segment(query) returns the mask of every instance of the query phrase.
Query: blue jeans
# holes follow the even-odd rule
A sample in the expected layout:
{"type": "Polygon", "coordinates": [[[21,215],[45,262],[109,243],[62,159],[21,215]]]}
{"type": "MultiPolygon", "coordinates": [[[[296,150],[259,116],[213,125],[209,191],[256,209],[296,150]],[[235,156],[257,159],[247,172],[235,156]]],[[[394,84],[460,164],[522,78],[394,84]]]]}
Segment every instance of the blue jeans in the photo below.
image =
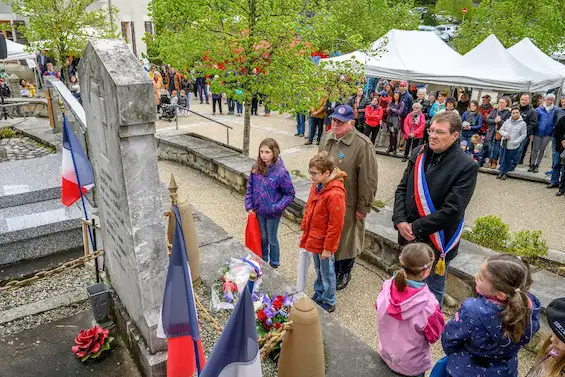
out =
{"type": "Polygon", "coordinates": [[[334,306],[336,302],[336,281],[335,268],[334,264],[335,262],[333,253],[330,257],[321,260],[321,254],[313,254],[313,259],[317,277],[314,284],[314,299],[319,302],[334,306]]]}
{"type": "Polygon", "coordinates": [[[305,123],[306,119],[305,118],[305,114],[298,113],[296,117],[297,127],[297,133],[300,135],[304,135],[305,131],[305,123]]]}
{"type": "Polygon", "coordinates": [[[527,149],[530,143],[530,135],[528,135],[522,142],[519,148],[517,149],[520,151],[517,158],[513,162],[510,171],[513,171],[517,166],[520,161],[523,161],[527,151],[527,149]]]}
{"type": "Polygon", "coordinates": [[[270,263],[273,266],[280,266],[280,248],[278,238],[278,229],[281,218],[280,217],[272,218],[266,218],[257,214],[260,227],[261,241],[263,260],[270,263]]]}
{"type": "Polygon", "coordinates": [[[203,94],[205,97],[206,103],[210,102],[209,101],[208,93],[207,90],[206,86],[203,86],[199,84],[198,87],[199,96],[200,102],[201,104],[203,101],[203,94]]]}
{"type": "Polygon", "coordinates": [[[521,150],[520,152],[520,148],[516,148],[518,149],[512,150],[504,149],[503,157],[500,168],[500,173],[502,174],[506,174],[510,171],[511,171],[513,166],[515,167],[519,161],[521,150]]]}
{"type": "MultiPolygon", "coordinates": [[[[555,185],[559,184],[560,180],[561,170],[562,166],[561,163],[560,152],[555,151],[555,149],[553,149],[552,154],[552,169],[551,180],[551,184],[555,185]]],[[[555,140],[554,138],[554,142],[555,144],[555,140]]]]}
{"type": "Polygon", "coordinates": [[[238,114],[242,114],[243,110],[243,104],[240,102],[236,101],[237,112],[238,114]]]}
{"type": "Polygon", "coordinates": [[[443,300],[445,292],[445,284],[447,276],[448,267],[450,262],[446,262],[446,273],[442,276],[435,273],[435,268],[437,260],[433,264],[430,275],[425,279],[425,282],[438,301],[441,309],[443,305],[443,300]]]}
{"type": "Polygon", "coordinates": [[[235,105],[236,101],[230,98],[227,99],[228,108],[228,112],[233,114],[235,107],[235,105]]]}
{"type": "Polygon", "coordinates": [[[501,141],[499,140],[493,140],[490,145],[490,154],[489,158],[492,160],[498,160],[500,156],[501,146],[501,141]]]}

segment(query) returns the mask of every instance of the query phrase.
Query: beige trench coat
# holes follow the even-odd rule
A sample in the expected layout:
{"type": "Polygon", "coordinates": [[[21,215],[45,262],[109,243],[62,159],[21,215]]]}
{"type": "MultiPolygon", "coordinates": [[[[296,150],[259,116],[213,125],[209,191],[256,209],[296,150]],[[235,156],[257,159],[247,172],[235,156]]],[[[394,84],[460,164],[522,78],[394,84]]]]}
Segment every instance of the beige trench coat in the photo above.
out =
{"type": "Polygon", "coordinates": [[[327,151],[335,160],[339,168],[347,173],[344,183],[346,194],[346,210],[344,226],[341,234],[340,243],[335,255],[336,260],[350,259],[356,257],[363,250],[365,227],[365,220],[356,221],[356,211],[369,214],[377,190],[378,174],[378,169],[375,149],[369,138],[354,129],[339,141],[332,131],[326,132],[320,142],[319,151],[327,151]]]}

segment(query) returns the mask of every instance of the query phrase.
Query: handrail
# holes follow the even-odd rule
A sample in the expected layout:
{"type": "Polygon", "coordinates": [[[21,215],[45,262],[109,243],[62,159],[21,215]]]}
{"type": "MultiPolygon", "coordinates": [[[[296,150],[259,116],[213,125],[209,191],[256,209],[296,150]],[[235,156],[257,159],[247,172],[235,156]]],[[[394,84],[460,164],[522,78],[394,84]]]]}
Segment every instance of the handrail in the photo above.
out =
{"type": "MultiPolygon", "coordinates": [[[[177,104],[166,104],[169,106],[174,106],[174,107],[189,111],[191,113],[218,124],[224,126],[226,129],[226,133],[227,143],[228,147],[230,145],[229,140],[229,130],[234,128],[233,127],[201,114],[192,110],[188,110],[188,109],[177,104]]],[[[178,113],[175,117],[176,125],[176,130],[178,130],[178,113]]]]}

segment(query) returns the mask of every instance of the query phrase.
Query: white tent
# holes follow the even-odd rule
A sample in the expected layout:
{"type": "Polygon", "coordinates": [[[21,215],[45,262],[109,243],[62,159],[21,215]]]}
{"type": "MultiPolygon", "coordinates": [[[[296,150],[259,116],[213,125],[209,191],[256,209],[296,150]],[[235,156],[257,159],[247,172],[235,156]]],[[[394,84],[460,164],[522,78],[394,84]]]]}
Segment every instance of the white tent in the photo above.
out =
{"type": "Polygon", "coordinates": [[[538,91],[545,91],[552,88],[560,87],[563,82],[563,78],[556,74],[551,72],[543,72],[529,68],[528,66],[522,63],[506,50],[499,40],[492,34],[473,49],[463,56],[458,70],[468,76],[484,82],[479,87],[491,89],[499,91],[510,91],[514,92],[523,91],[531,92],[538,91]]]}
{"type": "MultiPolygon", "coordinates": [[[[556,74],[565,80],[565,65],[556,61],[547,55],[536,46],[534,44],[529,38],[525,38],[508,49],[508,52],[523,64],[532,69],[543,72],[556,74]]],[[[565,81],[562,81],[560,86],[564,87],[565,81]]]]}
{"type": "Polygon", "coordinates": [[[7,51],[8,52],[6,60],[16,60],[35,59],[36,58],[35,54],[25,51],[26,45],[19,44],[10,40],[6,39],[7,51]]]}

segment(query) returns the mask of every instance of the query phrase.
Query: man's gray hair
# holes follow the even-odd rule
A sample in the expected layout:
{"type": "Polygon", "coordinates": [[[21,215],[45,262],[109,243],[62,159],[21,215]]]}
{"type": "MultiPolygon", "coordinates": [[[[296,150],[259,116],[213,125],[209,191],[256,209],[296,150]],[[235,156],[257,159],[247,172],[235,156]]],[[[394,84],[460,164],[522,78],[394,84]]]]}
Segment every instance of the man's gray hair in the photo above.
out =
{"type": "Polygon", "coordinates": [[[451,111],[443,111],[438,113],[434,116],[432,120],[432,125],[434,122],[439,123],[443,123],[447,122],[450,126],[450,133],[452,134],[456,132],[461,133],[462,129],[462,120],[460,116],[457,112],[451,111]]]}

